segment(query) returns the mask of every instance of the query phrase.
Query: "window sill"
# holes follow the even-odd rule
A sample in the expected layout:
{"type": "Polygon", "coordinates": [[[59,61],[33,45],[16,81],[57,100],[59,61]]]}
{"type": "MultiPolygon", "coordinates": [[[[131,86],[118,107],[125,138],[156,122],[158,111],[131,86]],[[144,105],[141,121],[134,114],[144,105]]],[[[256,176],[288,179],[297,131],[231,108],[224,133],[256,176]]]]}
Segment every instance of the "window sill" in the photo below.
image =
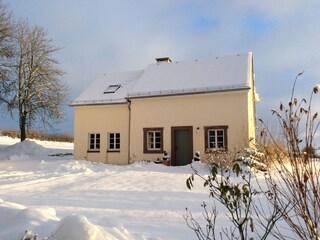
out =
{"type": "Polygon", "coordinates": [[[156,154],[163,153],[163,150],[145,150],[144,153],[147,154],[156,154]]]}
{"type": "Polygon", "coordinates": [[[120,150],[107,150],[107,153],[120,153],[120,150]]]}
{"type": "Polygon", "coordinates": [[[221,148],[217,149],[208,149],[204,152],[209,153],[219,153],[226,152],[228,151],[224,148],[221,148]]]}
{"type": "Polygon", "coordinates": [[[87,150],[87,153],[100,153],[100,150],[87,150]]]}

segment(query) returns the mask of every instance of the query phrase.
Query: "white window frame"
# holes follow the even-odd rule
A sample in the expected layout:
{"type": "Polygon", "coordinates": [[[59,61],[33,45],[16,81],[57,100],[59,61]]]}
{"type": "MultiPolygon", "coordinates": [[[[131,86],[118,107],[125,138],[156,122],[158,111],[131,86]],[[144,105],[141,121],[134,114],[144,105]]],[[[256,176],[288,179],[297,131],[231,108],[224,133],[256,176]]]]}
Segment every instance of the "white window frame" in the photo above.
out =
{"type": "Polygon", "coordinates": [[[121,137],[120,132],[109,132],[108,135],[108,151],[119,152],[121,147],[121,137]]]}
{"type": "Polygon", "coordinates": [[[143,129],[144,133],[144,153],[162,153],[163,151],[163,128],[145,128],[143,129]]]}
{"type": "Polygon", "coordinates": [[[88,136],[88,150],[91,151],[100,151],[101,141],[101,137],[100,133],[89,133],[88,136]]]}
{"type": "Polygon", "coordinates": [[[154,131],[148,131],[147,134],[147,148],[150,152],[151,151],[161,150],[161,131],[156,130],[154,131]],[[159,145],[159,147],[156,146],[159,145]]]}
{"type": "Polygon", "coordinates": [[[210,127],[205,127],[205,151],[227,151],[228,149],[228,134],[227,129],[228,131],[228,126],[208,126],[210,127]]]}
{"type": "Polygon", "coordinates": [[[213,150],[224,150],[225,148],[224,133],[224,129],[209,129],[208,132],[208,149],[213,150]],[[222,147],[218,147],[221,146],[222,144],[222,147]],[[213,145],[215,146],[210,146],[213,145]],[[222,141],[221,139],[222,137],[222,141]]]}

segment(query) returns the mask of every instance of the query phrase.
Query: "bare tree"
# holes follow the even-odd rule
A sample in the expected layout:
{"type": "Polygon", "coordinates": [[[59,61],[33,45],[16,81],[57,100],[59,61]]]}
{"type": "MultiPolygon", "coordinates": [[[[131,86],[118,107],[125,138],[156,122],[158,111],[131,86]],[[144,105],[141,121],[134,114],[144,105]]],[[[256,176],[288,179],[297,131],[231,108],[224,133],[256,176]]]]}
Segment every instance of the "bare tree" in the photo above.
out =
{"type": "Polygon", "coordinates": [[[59,67],[59,63],[53,56],[59,49],[52,44],[52,40],[47,38],[47,33],[42,27],[31,27],[27,21],[20,21],[16,26],[14,35],[15,47],[15,55],[13,63],[11,67],[10,76],[3,81],[2,88],[3,92],[2,101],[6,103],[8,111],[12,115],[17,112],[19,119],[19,126],[21,134],[21,141],[26,140],[27,129],[31,127],[36,123],[40,124],[44,127],[48,127],[54,130],[54,124],[63,119],[64,115],[62,107],[66,100],[68,91],[67,86],[58,79],[63,75],[63,71],[59,67]]]}
{"type": "Polygon", "coordinates": [[[0,1],[0,106],[4,103],[3,99],[5,87],[5,81],[10,71],[10,63],[14,55],[13,54],[13,28],[12,15],[8,12],[6,7],[2,2],[1,0],[0,1]]]}
{"type": "MultiPolygon", "coordinates": [[[[12,17],[11,13],[8,12],[6,7],[2,2],[1,0],[0,1],[0,57],[3,58],[3,57],[7,58],[12,56],[13,55],[13,51],[11,40],[12,40],[13,26],[12,17]]],[[[1,61],[1,65],[3,65],[3,61],[1,61]]]]}

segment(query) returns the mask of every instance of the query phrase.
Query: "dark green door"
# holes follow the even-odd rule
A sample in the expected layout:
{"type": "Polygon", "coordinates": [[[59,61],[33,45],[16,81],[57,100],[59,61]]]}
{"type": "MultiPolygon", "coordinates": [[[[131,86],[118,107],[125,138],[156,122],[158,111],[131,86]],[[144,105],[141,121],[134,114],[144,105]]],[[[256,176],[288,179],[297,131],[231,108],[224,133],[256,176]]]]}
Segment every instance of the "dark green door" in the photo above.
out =
{"type": "Polygon", "coordinates": [[[178,166],[190,164],[192,162],[193,152],[192,131],[192,127],[173,127],[172,130],[172,155],[173,153],[172,160],[172,165],[178,166]]]}

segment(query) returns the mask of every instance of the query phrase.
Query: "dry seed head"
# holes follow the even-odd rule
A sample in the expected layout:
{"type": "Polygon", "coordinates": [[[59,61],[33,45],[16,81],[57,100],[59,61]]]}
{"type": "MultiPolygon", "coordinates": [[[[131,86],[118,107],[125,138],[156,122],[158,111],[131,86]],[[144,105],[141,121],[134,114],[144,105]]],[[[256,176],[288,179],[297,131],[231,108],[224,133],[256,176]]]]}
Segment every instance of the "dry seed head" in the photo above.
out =
{"type": "Polygon", "coordinates": [[[313,89],[314,94],[315,93],[319,93],[318,92],[320,89],[320,84],[317,84],[313,89]]]}
{"type": "Polygon", "coordinates": [[[313,121],[314,120],[317,118],[318,114],[319,113],[315,113],[313,117],[313,121]]]}
{"type": "Polygon", "coordinates": [[[290,118],[290,122],[291,122],[295,123],[299,121],[298,117],[296,116],[291,116],[290,118]]]}
{"type": "Polygon", "coordinates": [[[280,107],[281,112],[283,109],[283,104],[281,102],[280,107]]]}
{"type": "Polygon", "coordinates": [[[299,75],[296,76],[299,76],[303,74],[305,72],[303,71],[297,74],[299,75]]]}

